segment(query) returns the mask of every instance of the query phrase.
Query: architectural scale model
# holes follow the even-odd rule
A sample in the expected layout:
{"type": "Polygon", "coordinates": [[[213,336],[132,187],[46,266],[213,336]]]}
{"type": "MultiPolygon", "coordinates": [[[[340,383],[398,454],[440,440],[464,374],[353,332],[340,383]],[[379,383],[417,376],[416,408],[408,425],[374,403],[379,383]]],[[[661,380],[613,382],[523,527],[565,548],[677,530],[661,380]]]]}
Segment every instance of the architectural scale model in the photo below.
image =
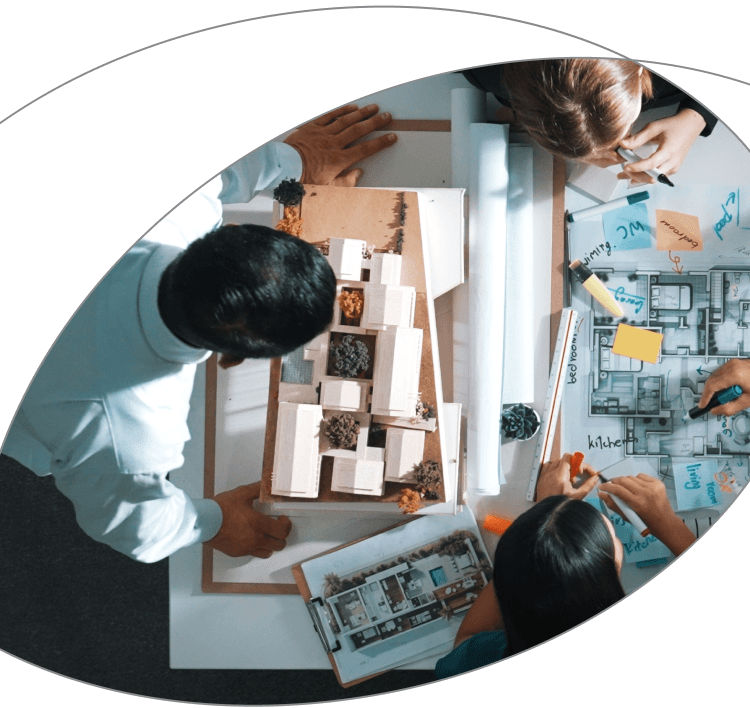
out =
{"type": "MultiPolygon", "coordinates": [[[[438,401],[432,345],[424,348],[431,335],[427,308],[433,306],[417,286],[426,281],[418,225],[407,229],[403,192],[377,193],[375,205],[384,204],[401,215],[395,224],[381,226],[381,240],[343,236],[327,237],[323,243],[309,239],[325,253],[338,281],[334,317],[330,329],[281,360],[277,390],[270,400],[266,444],[268,461],[269,430],[273,430],[273,455],[270,476],[264,463],[264,479],[270,477],[270,497],[340,500],[335,494],[356,495],[363,499],[384,498],[387,484],[393,485],[388,501],[408,484],[416,490],[415,466],[433,460],[442,465],[438,430],[438,401]],[[409,237],[417,242],[410,252],[406,247],[409,237]],[[279,401],[276,412],[271,402],[279,401]]],[[[317,188],[302,200],[303,238],[308,236],[311,199],[325,196],[325,188],[317,188]]],[[[437,488],[419,491],[430,500],[443,499],[437,488]]],[[[416,199],[408,216],[418,223],[416,199]]],[[[355,190],[356,197],[375,190],[355,190]]],[[[341,229],[333,228],[326,233],[338,233],[341,229]]]]}
{"type": "Polygon", "coordinates": [[[459,530],[427,546],[418,548],[351,575],[341,578],[332,573],[326,576],[326,586],[322,589],[333,631],[354,651],[393,638],[401,638],[408,632],[433,622],[449,620],[465,613],[491,578],[491,566],[475,535],[467,530],[459,530]]]}
{"type": "Polygon", "coordinates": [[[707,376],[730,358],[750,356],[750,268],[715,268],[680,272],[630,269],[624,269],[594,268],[625,311],[625,319],[617,320],[598,307],[581,288],[575,294],[587,304],[578,308],[583,315],[568,368],[563,405],[566,444],[584,452],[588,459],[634,457],[647,459],[670,489],[673,458],[717,459],[718,465],[717,482],[725,493],[722,509],[749,480],[750,414],[747,410],[731,417],[708,415],[684,423],[682,417],[699,402],[707,376]],[[663,334],[660,356],[654,364],[611,352],[619,321],[663,334]]]}

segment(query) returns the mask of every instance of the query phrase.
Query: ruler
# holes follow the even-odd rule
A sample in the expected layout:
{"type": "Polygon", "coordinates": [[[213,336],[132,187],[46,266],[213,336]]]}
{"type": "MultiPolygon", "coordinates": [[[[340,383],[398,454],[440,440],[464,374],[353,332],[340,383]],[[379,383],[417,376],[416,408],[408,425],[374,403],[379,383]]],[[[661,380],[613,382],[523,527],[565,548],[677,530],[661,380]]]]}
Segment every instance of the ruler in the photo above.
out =
{"type": "Polygon", "coordinates": [[[571,308],[567,307],[562,310],[560,323],[551,367],[547,393],[544,406],[540,430],[531,471],[531,477],[527,494],[527,501],[534,501],[536,486],[541,467],[549,460],[550,456],[558,418],[565,371],[569,361],[572,343],[578,319],[578,313],[571,308]]]}

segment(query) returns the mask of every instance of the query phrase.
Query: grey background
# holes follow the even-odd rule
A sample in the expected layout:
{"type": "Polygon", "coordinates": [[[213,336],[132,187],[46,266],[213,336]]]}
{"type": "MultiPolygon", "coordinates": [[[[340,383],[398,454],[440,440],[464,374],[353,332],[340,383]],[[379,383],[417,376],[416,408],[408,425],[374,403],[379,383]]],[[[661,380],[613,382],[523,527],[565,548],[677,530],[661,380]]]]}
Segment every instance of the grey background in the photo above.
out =
{"type": "MultiPolygon", "coordinates": [[[[0,252],[0,304],[3,320],[3,366],[0,378],[0,430],[4,432],[27,383],[57,332],[100,277],[133,242],[175,204],[232,161],[273,136],[320,113],[374,91],[426,75],[502,60],[578,54],[605,56],[608,51],[553,31],[477,14],[398,9],[371,9],[320,12],[251,22],[202,33],[153,48],[89,74],[42,99],[0,125],[0,172],[3,200],[0,252]]],[[[749,498],[744,493],[710,533],[665,573],[598,619],[525,655],[466,676],[385,697],[362,699],[374,704],[420,702],[446,705],[475,700],[541,704],[557,700],[619,704],[666,699],[689,706],[740,697],[745,654],[740,643],[748,626],[746,541],[749,498]]],[[[95,2],[36,2],[4,9],[0,26],[0,55],[3,74],[0,120],[64,81],[122,55],[181,34],[248,17],[312,7],[313,2],[134,2],[110,7],[95,2]]],[[[746,20],[725,0],[702,7],[656,2],[624,8],[619,22],[612,22],[608,6],[593,2],[525,2],[511,14],[516,18],[584,37],[637,60],[678,64],[750,81],[745,52],[746,20]]],[[[0,654],[0,677],[8,704],[146,705],[146,700],[79,685],[0,654]]],[[[750,137],[746,122],[750,91],[747,86],[704,74],[653,64],[653,68],[712,108],[743,139],[750,137]]],[[[450,2],[451,7],[487,13],[498,13],[499,2],[450,2]]]]}

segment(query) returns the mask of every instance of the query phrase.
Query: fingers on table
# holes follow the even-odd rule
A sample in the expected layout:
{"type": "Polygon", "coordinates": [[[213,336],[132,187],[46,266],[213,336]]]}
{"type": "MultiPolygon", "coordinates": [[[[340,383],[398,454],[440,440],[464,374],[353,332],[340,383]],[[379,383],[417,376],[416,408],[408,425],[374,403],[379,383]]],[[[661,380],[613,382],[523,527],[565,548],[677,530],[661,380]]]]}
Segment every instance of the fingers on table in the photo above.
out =
{"type": "Polygon", "coordinates": [[[350,104],[336,109],[319,117],[313,121],[314,124],[320,126],[325,126],[329,125],[341,117],[358,111],[356,104],[350,104]]]}

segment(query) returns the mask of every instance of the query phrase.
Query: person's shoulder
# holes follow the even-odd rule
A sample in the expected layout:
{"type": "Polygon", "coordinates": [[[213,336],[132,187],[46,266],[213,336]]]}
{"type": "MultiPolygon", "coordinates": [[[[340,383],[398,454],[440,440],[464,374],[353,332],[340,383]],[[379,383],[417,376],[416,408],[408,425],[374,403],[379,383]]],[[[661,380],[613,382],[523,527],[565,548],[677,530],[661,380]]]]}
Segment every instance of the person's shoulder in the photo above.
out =
{"type": "Polygon", "coordinates": [[[438,661],[435,668],[437,678],[445,678],[456,675],[482,667],[498,661],[504,657],[507,647],[507,637],[504,630],[493,630],[479,633],[468,638],[446,656],[438,661]]]}

